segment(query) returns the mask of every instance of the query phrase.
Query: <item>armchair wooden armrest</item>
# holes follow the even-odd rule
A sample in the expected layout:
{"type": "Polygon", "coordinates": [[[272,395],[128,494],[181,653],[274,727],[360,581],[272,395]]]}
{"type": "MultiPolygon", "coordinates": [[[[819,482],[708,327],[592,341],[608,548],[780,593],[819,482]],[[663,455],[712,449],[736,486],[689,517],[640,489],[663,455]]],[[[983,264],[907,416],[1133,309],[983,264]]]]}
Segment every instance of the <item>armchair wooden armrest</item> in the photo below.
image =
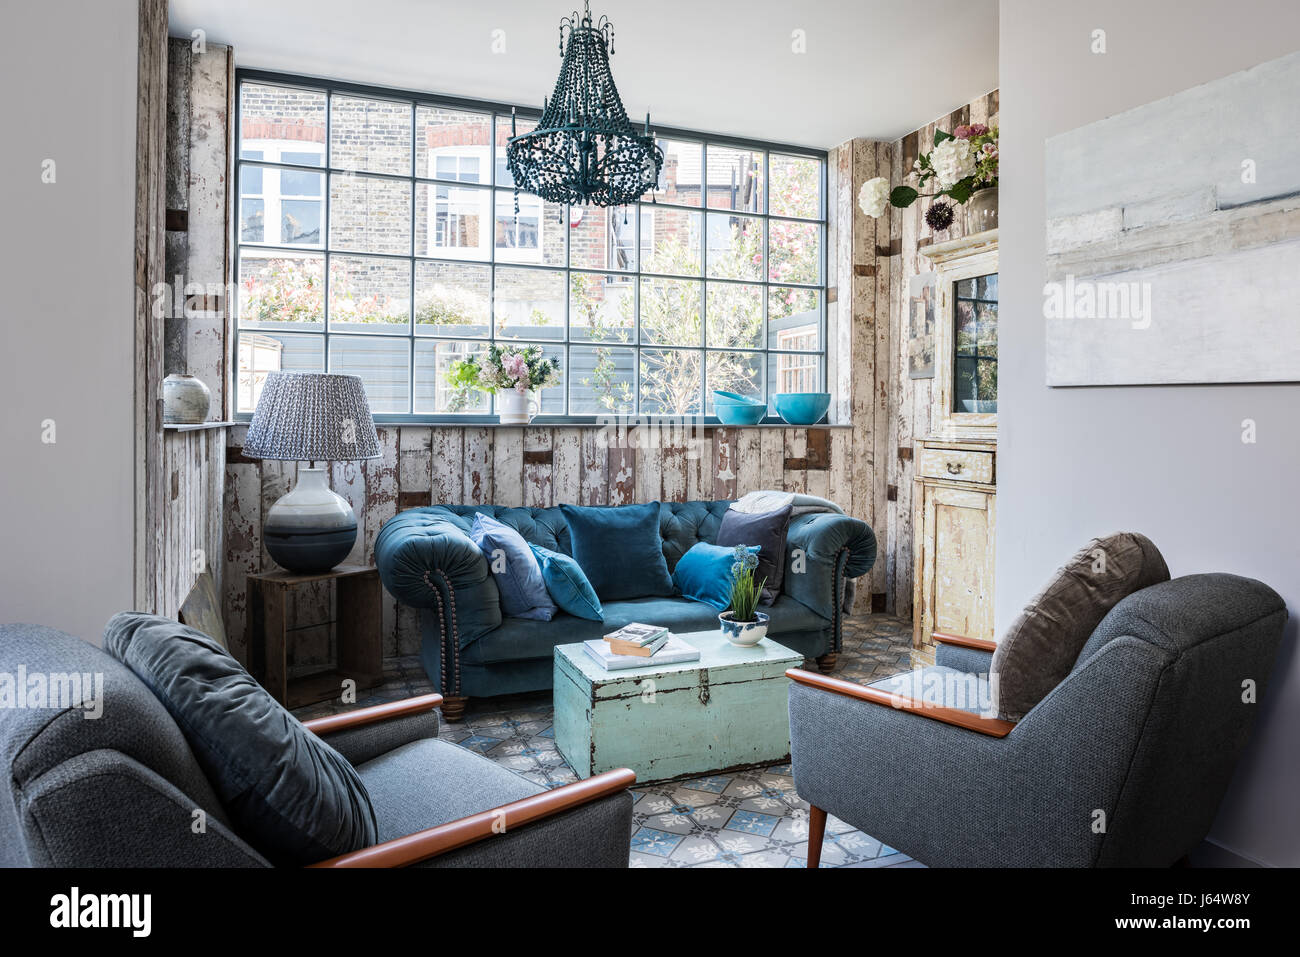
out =
{"type": "Polygon", "coordinates": [[[932,705],[925,702],[796,668],[787,670],[786,676],[799,683],[825,691],[867,702],[892,708],[997,738],[1005,737],[1014,727],[1016,723],[995,718],[987,718],[958,709],[932,705]]]}
{"type": "Polygon", "coordinates": [[[563,786],[421,831],[311,865],[317,868],[392,868],[409,866],[486,839],[508,833],[513,829],[559,814],[618,793],[635,783],[636,775],[632,770],[624,768],[603,773],[573,784],[563,786]]]}
{"type": "Polygon", "coordinates": [[[995,651],[997,645],[994,641],[938,632],[933,632],[932,637],[934,641],[959,647],[963,647],[981,651],[991,652],[995,651]]]}
{"type": "Polygon", "coordinates": [[[443,696],[439,694],[428,694],[311,720],[304,722],[305,727],[318,736],[339,731],[355,728],[378,722],[434,710],[442,704],[443,696]]]}

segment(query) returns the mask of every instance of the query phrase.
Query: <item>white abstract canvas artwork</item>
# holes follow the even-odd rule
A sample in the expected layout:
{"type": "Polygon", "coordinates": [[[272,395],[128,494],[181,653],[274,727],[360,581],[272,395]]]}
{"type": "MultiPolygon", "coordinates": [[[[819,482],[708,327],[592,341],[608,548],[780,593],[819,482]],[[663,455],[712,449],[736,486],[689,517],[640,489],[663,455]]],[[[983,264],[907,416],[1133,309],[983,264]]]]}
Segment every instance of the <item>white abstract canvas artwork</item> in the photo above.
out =
{"type": "Polygon", "coordinates": [[[1047,255],[1044,300],[1048,386],[1278,382],[1300,381],[1300,135],[1300,56],[1298,52],[1052,138],[1046,143],[1047,255]]]}

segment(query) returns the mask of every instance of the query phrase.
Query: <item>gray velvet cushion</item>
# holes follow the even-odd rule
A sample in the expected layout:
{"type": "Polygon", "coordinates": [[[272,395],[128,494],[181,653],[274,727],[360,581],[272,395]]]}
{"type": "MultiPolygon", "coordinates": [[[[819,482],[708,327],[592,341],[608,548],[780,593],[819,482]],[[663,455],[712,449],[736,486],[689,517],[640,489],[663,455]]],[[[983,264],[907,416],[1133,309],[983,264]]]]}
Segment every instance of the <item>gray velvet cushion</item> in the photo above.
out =
{"type": "Polygon", "coordinates": [[[1019,721],[1069,674],[1091,634],[1113,606],[1132,593],[1170,578],[1166,563],[1155,545],[1143,535],[1124,532],[1093,539],[1070,559],[1024,609],[997,644],[990,667],[993,700],[1000,718],[1019,721]]]}
{"type": "Polygon", "coordinates": [[[754,574],[755,582],[764,582],[760,600],[762,605],[772,605],[780,594],[784,574],[786,537],[793,506],[788,504],[782,508],[764,513],[751,514],[729,509],[723,517],[715,543],[720,546],[759,545],[759,565],[754,574]]]}
{"type": "Polygon", "coordinates": [[[105,649],[133,671],[172,715],[239,834],[275,864],[301,866],[374,844],[378,831],[374,811],[360,776],[340,754],[317,738],[268,694],[226,651],[205,635],[169,619],[138,613],[124,613],[111,618],[105,630],[105,649]]]}

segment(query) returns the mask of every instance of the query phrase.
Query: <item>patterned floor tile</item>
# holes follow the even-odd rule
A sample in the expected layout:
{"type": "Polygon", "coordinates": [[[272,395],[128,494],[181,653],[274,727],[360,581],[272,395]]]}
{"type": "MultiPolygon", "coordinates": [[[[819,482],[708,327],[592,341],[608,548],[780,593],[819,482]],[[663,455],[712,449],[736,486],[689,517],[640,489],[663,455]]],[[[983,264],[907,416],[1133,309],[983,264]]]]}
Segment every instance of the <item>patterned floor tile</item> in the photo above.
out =
{"type": "MultiPolygon", "coordinates": [[[[709,775],[635,788],[628,864],[633,867],[805,867],[807,854],[808,808],[795,792],[791,766],[787,763],[734,773],[709,775]]],[[[473,750],[544,788],[555,788],[578,780],[554,745],[550,692],[471,700],[464,722],[440,724],[440,738],[473,750]]],[[[846,619],[843,648],[834,676],[865,684],[909,668],[910,621],[876,615],[846,619]]],[[[836,818],[829,817],[821,860],[823,867],[878,867],[919,866],[916,862],[836,818]]],[[[303,720],[433,691],[416,655],[386,660],[384,684],[360,694],[356,704],[320,703],[294,712],[303,720]]]]}

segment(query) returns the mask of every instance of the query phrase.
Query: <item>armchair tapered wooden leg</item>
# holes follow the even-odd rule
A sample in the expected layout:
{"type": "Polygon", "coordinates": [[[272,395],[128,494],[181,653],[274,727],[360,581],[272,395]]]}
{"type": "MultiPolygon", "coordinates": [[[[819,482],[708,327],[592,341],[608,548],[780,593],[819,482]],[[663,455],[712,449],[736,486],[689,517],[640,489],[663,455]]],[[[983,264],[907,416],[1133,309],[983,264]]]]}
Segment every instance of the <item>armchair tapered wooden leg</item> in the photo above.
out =
{"type": "Polygon", "coordinates": [[[827,814],[825,810],[810,805],[809,812],[809,834],[807,858],[807,868],[818,868],[823,844],[827,814]]]}

